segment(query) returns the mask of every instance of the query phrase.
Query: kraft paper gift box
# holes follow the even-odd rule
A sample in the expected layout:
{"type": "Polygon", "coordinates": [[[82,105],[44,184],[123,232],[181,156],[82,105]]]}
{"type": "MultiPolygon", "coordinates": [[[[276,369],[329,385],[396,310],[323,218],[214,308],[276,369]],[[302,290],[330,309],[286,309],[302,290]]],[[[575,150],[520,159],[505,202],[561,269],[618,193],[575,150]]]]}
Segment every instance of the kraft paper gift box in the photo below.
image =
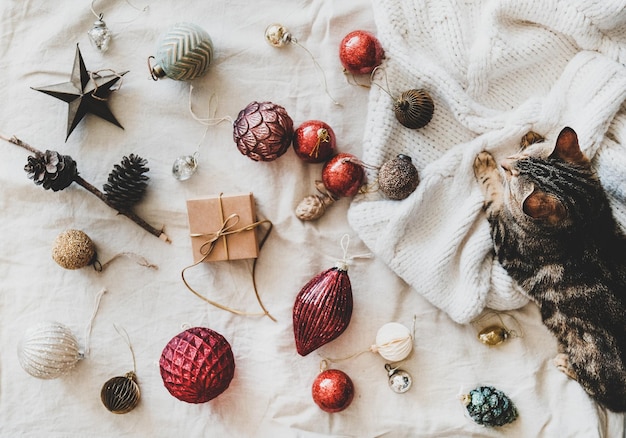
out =
{"type": "Polygon", "coordinates": [[[259,253],[259,245],[256,228],[238,231],[256,222],[256,212],[254,198],[251,193],[231,195],[221,195],[187,200],[188,217],[194,263],[244,259],[257,258],[259,253]],[[236,230],[233,234],[220,235],[220,231],[228,233],[236,230]]]}

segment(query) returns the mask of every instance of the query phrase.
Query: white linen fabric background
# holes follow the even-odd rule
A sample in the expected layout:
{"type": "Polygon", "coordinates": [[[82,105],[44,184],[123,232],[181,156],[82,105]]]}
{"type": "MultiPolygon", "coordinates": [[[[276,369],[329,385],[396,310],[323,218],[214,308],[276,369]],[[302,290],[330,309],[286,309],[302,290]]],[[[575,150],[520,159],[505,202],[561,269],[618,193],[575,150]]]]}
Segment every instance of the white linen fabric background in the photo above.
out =
{"type": "MultiPolygon", "coordinates": [[[[507,144],[529,124],[506,128],[507,115],[494,114],[480,130],[456,121],[433,75],[426,81],[407,54],[411,32],[383,26],[402,17],[415,25],[435,3],[448,9],[422,33],[443,35],[452,20],[475,19],[460,2],[278,1],[161,1],[148,2],[95,1],[94,6],[115,34],[110,50],[102,55],[90,46],[86,34],[95,19],[88,1],[5,1],[0,4],[0,53],[2,58],[0,133],[14,135],[37,148],[55,150],[75,158],[81,176],[101,188],[113,166],[132,152],[148,160],[150,181],[147,196],[135,211],[156,227],[164,226],[173,243],[166,245],[75,184],[56,194],[35,186],[23,172],[27,151],[2,141],[0,208],[3,226],[0,235],[0,435],[9,437],[218,436],[247,437],[387,437],[542,436],[620,437],[623,433],[623,416],[599,410],[575,381],[569,380],[550,363],[557,345],[542,325],[535,305],[526,305],[502,317],[520,335],[493,349],[476,341],[477,326],[441,307],[423,290],[415,290],[400,277],[388,254],[372,241],[364,223],[356,223],[367,200],[340,199],[317,223],[301,223],[292,212],[302,197],[315,192],[314,181],[320,178],[321,165],[303,164],[291,150],[272,163],[255,163],[237,152],[229,122],[207,128],[191,116],[190,100],[196,117],[232,118],[251,101],[271,101],[285,107],[296,125],[311,119],[325,120],[336,132],[338,149],[377,165],[400,146],[379,137],[397,135],[417,145],[424,135],[435,146],[414,157],[427,186],[438,186],[425,168],[429,163],[458,160],[448,149],[482,135],[493,145],[503,137],[507,144]],[[275,224],[257,263],[257,282],[263,302],[278,321],[230,314],[204,303],[184,287],[179,272],[192,261],[185,200],[191,198],[253,191],[259,215],[275,224]],[[377,119],[388,124],[390,104],[375,87],[370,90],[347,83],[338,59],[338,45],[345,34],[359,28],[379,34],[387,52],[385,69],[393,87],[421,81],[432,89],[438,108],[432,127],[416,134],[376,127],[377,119]],[[188,326],[206,326],[221,333],[231,343],[236,363],[235,377],[224,394],[206,404],[192,405],[173,398],[163,386],[157,363],[167,341],[188,326]],[[339,338],[304,358],[296,353],[291,320],[292,302],[303,284],[343,256],[340,241],[344,234],[350,234],[349,256],[374,252],[375,257],[352,259],[349,273],[355,298],[351,324],[339,338]],[[68,81],[77,42],[89,70],[129,70],[119,90],[112,93],[108,103],[124,130],[88,114],[65,143],[67,104],[29,88],[68,81]],[[182,20],[193,22],[208,30],[215,47],[215,59],[207,75],[190,83],[151,79],[146,64],[162,31],[182,20]],[[90,353],[68,375],[50,381],[33,378],[21,369],[15,352],[23,331],[42,320],[56,320],[70,327],[90,353]],[[51,245],[58,234],[71,228],[84,230],[94,241],[102,262],[122,252],[137,253],[160,267],[153,271],[121,257],[99,274],[89,267],[74,271],[62,270],[51,258],[51,245]],[[383,358],[367,351],[381,325],[394,321],[415,329],[414,352],[399,365],[413,375],[414,387],[402,396],[389,390],[383,358]],[[521,417],[503,429],[489,429],[472,423],[459,400],[460,394],[482,384],[492,384],[507,393],[517,406],[521,417]],[[355,399],[345,411],[334,414],[323,413],[311,400],[311,387],[323,358],[348,358],[331,365],[348,373],[355,385],[355,399]],[[137,408],[125,415],[112,415],[101,405],[100,390],[105,381],[133,369],[130,351],[115,326],[126,330],[135,353],[142,398],[137,408]],[[324,92],[320,74],[307,52],[294,45],[278,49],[265,44],[263,30],[274,22],[284,24],[325,70],[330,94],[342,104],[336,107],[324,92]],[[179,183],[170,174],[176,156],[193,153],[200,143],[200,168],[192,179],[179,183]],[[98,291],[106,288],[88,337],[85,333],[98,291]],[[388,153],[377,150],[382,143],[392,145],[388,153]]],[[[190,272],[195,285],[211,299],[241,309],[257,311],[250,280],[251,261],[235,261],[201,265],[190,272]]],[[[521,103],[499,99],[478,75],[468,89],[486,107],[521,103]]],[[[434,292],[455,293],[485,279],[485,265],[465,284],[437,284],[427,274],[420,278],[434,292]]],[[[391,223],[426,194],[421,187],[409,201],[383,206],[391,223]]],[[[607,126],[590,122],[582,137],[599,146],[607,126]]],[[[623,132],[615,128],[613,155],[597,154],[616,166],[623,132]]],[[[475,315],[488,301],[468,301],[459,315],[475,315]]],[[[476,243],[485,258],[484,226],[475,218],[476,243]]],[[[512,293],[500,308],[521,307],[525,302],[512,293]]],[[[468,198],[477,217],[480,203],[468,186],[468,198]]],[[[444,225],[457,223],[458,215],[437,215],[444,225]]],[[[572,57],[581,41],[569,39],[566,48],[572,57]]],[[[480,27],[497,32],[503,29],[486,20],[480,27]]],[[[623,52],[617,50],[611,60],[623,63],[623,52]]],[[[431,228],[434,246],[442,230],[431,228]]],[[[451,194],[440,189],[442,206],[451,194]]],[[[614,179],[613,194],[624,188],[614,179]]],[[[470,169],[464,160],[458,176],[470,169]]],[[[554,129],[552,119],[539,127],[554,129]]],[[[475,7],[488,10],[491,1],[475,7]]]]}

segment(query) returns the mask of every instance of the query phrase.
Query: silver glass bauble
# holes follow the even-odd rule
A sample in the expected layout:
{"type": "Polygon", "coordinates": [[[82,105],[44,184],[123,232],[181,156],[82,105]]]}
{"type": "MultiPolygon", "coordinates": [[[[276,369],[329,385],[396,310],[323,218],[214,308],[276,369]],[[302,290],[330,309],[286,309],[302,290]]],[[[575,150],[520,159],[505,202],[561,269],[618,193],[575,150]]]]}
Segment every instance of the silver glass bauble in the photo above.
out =
{"type": "Polygon", "coordinates": [[[111,32],[103,20],[103,16],[104,15],[100,14],[98,20],[95,21],[93,26],[87,33],[91,43],[97,50],[104,53],[108,50],[112,36],[111,32]]]}
{"type": "Polygon", "coordinates": [[[72,369],[83,356],[79,349],[78,341],[70,329],[66,326],[57,322],[43,322],[32,327],[26,331],[18,345],[18,359],[23,369],[32,376],[43,379],[53,379],[59,377],[72,369]]]}
{"type": "Polygon", "coordinates": [[[172,169],[172,174],[177,180],[182,181],[189,179],[196,172],[198,165],[197,157],[194,153],[194,155],[186,155],[177,157],[173,164],[172,169]]]}
{"type": "Polygon", "coordinates": [[[388,363],[384,366],[388,373],[388,382],[391,389],[395,392],[400,394],[408,391],[412,385],[412,379],[411,375],[407,372],[401,369],[396,368],[392,368],[388,363]]]}

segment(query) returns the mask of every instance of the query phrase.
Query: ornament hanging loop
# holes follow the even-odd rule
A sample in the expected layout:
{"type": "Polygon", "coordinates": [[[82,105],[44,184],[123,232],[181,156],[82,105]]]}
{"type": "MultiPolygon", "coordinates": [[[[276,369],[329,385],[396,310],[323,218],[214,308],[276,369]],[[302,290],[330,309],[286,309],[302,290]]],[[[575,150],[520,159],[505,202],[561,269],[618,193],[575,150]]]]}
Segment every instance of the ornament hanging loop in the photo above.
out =
{"type": "Polygon", "coordinates": [[[321,77],[321,81],[326,95],[330,98],[334,105],[340,106],[341,104],[330,94],[325,73],[321,66],[312,53],[295,38],[287,28],[280,24],[270,24],[265,31],[265,40],[272,46],[278,48],[284,47],[290,43],[299,47],[307,53],[313,62],[321,77]]]}

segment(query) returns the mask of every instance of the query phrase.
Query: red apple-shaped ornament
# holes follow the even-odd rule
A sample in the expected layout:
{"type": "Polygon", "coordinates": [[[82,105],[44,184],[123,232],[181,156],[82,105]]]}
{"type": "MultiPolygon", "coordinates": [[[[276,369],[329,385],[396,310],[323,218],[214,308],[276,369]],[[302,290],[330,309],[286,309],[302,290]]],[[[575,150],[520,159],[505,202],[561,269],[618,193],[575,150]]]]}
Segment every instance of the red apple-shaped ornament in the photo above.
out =
{"type": "Polygon", "coordinates": [[[306,162],[313,163],[321,163],[326,161],[334,155],[336,151],[336,138],[334,132],[330,126],[324,122],[319,120],[310,120],[303,123],[295,130],[293,140],[293,147],[297,156],[306,162]]]}
{"type": "Polygon", "coordinates": [[[326,412],[332,413],[339,412],[347,408],[352,402],[354,395],[354,386],[352,381],[346,373],[340,370],[334,369],[328,369],[321,372],[314,381],[312,387],[312,396],[314,401],[320,408],[326,412]]]}
{"type": "Polygon", "coordinates": [[[230,345],[222,335],[210,329],[201,327],[195,327],[186,330],[171,339],[164,349],[159,362],[160,370],[164,385],[171,395],[182,401],[195,404],[207,402],[222,394],[228,387],[234,375],[235,367],[234,357],[230,345]]]}
{"type": "Polygon", "coordinates": [[[293,135],[293,122],[284,107],[270,102],[255,102],[250,103],[241,111],[233,124],[233,138],[240,152],[255,161],[273,161],[285,153],[291,144],[293,135]]]}
{"type": "Polygon", "coordinates": [[[326,162],[322,170],[322,180],[325,187],[329,192],[337,197],[350,197],[356,195],[364,182],[365,172],[363,167],[357,157],[348,153],[339,153],[326,162]]]}
{"type": "Polygon", "coordinates": [[[355,30],[346,35],[340,43],[339,52],[339,56],[341,63],[346,71],[355,75],[362,74],[370,74],[375,68],[381,64],[384,57],[384,51],[378,39],[372,33],[362,30],[355,30]]]}

